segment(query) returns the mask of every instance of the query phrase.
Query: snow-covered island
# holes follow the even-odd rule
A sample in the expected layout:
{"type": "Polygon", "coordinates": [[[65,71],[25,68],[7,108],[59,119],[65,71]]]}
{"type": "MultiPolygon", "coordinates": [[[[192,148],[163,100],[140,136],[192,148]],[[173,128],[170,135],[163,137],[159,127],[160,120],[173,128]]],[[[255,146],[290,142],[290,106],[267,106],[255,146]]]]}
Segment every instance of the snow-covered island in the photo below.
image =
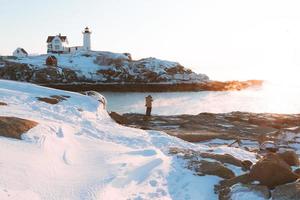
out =
{"type": "Polygon", "coordinates": [[[260,85],[262,81],[232,81],[226,82],[210,81],[208,76],[204,74],[198,74],[176,62],[167,61],[154,58],[147,58],[134,61],[129,53],[116,53],[100,51],[79,51],[71,54],[48,54],[32,56],[17,57],[0,57],[0,78],[4,79],[13,80],[24,81],[57,88],[76,91],[80,90],[117,91],[189,91],[210,90],[214,91],[233,90],[240,90],[255,85],[260,85]]]}
{"type": "Polygon", "coordinates": [[[19,74],[18,78],[37,83],[70,83],[79,82],[102,83],[128,83],[132,82],[149,83],[157,82],[166,83],[182,83],[187,82],[196,83],[208,81],[209,79],[205,74],[197,74],[177,63],[153,58],[147,58],[139,60],[132,60],[130,53],[117,53],[98,51],[79,52],[70,54],[48,54],[42,55],[21,57],[13,59],[4,59],[2,68],[0,73],[7,69],[5,68],[12,68],[11,70],[23,71],[23,74],[19,74]],[[50,56],[54,56],[57,60],[57,64],[54,66],[47,65],[46,60],[50,56]]]}

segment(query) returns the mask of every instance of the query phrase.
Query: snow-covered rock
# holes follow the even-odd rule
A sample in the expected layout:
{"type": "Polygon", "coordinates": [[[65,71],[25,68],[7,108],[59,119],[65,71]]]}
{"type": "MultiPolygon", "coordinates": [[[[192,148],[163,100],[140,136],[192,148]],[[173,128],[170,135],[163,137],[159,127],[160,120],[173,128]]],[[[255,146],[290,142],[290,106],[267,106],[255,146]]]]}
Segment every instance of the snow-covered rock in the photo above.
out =
{"type": "Polygon", "coordinates": [[[30,77],[28,81],[38,83],[62,83],[85,82],[114,83],[196,83],[207,82],[209,79],[205,74],[197,74],[188,69],[176,62],[172,62],[153,58],[147,58],[139,60],[132,60],[130,53],[124,53],[124,54],[101,51],[92,51],[90,52],[79,52],[72,54],[53,54],[58,60],[58,68],[52,68],[46,65],[45,60],[49,55],[30,56],[16,59],[6,59],[6,65],[0,68],[0,77],[8,79],[17,80],[21,78],[25,79],[22,74],[19,78],[14,74],[20,74],[22,70],[16,63],[22,64],[23,68],[27,67],[30,72],[30,77]],[[11,68],[14,68],[13,74],[11,68]],[[11,74],[9,76],[7,71],[11,74]]]}

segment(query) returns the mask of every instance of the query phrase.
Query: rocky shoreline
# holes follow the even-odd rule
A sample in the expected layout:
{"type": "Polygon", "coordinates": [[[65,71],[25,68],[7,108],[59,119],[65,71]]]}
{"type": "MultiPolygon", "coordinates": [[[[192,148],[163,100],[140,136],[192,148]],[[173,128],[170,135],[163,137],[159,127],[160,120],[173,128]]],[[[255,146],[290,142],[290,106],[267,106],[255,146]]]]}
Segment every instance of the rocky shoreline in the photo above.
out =
{"type": "Polygon", "coordinates": [[[178,137],[186,141],[209,146],[211,149],[207,151],[198,151],[193,149],[179,148],[175,147],[170,149],[170,155],[175,155],[184,161],[187,168],[200,176],[216,176],[222,179],[215,187],[215,191],[218,195],[220,200],[238,199],[239,195],[244,196],[254,195],[251,199],[260,199],[295,200],[300,198],[300,170],[299,166],[300,144],[300,114],[282,114],[260,113],[232,112],[219,114],[207,113],[201,113],[197,115],[157,116],[146,117],[140,114],[125,114],[121,116],[116,113],[111,113],[111,117],[119,123],[127,126],[140,128],[147,130],[156,130],[163,131],[170,135],[178,137]],[[232,148],[241,152],[244,156],[232,155],[232,148]],[[220,153],[227,149],[228,153],[220,153]]]}
{"type": "Polygon", "coordinates": [[[264,82],[260,80],[248,80],[246,81],[228,81],[224,82],[216,81],[211,81],[200,83],[176,83],[172,84],[168,83],[105,83],[85,83],[63,84],[40,84],[43,86],[64,90],[78,92],[83,91],[87,91],[92,90],[101,92],[105,91],[114,92],[171,92],[194,91],[237,91],[253,87],[261,86],[264,82]]]}
{"type": "Polygon", "coordinates": [[[163,131],[169,134],[180,138],[189,142],[201,142],[214,139],[234,140],[239,139],[260,141],[261,140],[272,140],[282,133],[285,132],[292,132],[296,133],[300,131],[300,114],[280,114],[258,113],[236,112],[229,113],[222,113],[218,114],[208,113],[201,113],[197,115],[186,115],[164,116],[160,116],[156,115],[146,118],[141,114],[134,114],[132,113],[123,115],[124,119],[123,124],[129,126],[137,127],[137,128],[163,131]]]}

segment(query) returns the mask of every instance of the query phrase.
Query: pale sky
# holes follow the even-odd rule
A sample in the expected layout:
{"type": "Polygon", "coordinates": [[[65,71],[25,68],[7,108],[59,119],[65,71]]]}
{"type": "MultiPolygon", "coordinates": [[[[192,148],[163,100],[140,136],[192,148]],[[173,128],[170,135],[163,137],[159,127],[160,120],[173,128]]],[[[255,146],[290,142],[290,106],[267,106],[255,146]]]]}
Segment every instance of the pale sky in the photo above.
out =
{"type": "Polygon", "coordinates": [[[92,31],[92,49],[117,52],[130,52],[135,60],[144,57],[154,57],[176,61],[198,72],[206,73],[214,79],[235,79],[279,77],[284,75],[296,78],[300,75],[300,37],[300,0],[187,0],[0,0],[0,55],[8,55],[18,47],[23,47],[30,53],[46,53],[46,36],[61,33],[68,36],[70,45],[82,45],[82,36],[81,32],[85,26],[89,26],[92,31]]]}

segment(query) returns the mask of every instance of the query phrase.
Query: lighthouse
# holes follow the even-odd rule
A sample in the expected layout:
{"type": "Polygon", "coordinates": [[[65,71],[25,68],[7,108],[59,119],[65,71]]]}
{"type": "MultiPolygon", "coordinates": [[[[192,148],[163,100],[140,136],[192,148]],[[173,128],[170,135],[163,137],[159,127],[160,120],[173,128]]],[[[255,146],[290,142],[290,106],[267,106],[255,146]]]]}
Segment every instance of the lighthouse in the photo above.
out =
{"type": "Polygon", "coordinates": [[[91,50],[91,33],[88,27],[86,27],[83,32],[83,49],[89,51],[91,50]]]}

